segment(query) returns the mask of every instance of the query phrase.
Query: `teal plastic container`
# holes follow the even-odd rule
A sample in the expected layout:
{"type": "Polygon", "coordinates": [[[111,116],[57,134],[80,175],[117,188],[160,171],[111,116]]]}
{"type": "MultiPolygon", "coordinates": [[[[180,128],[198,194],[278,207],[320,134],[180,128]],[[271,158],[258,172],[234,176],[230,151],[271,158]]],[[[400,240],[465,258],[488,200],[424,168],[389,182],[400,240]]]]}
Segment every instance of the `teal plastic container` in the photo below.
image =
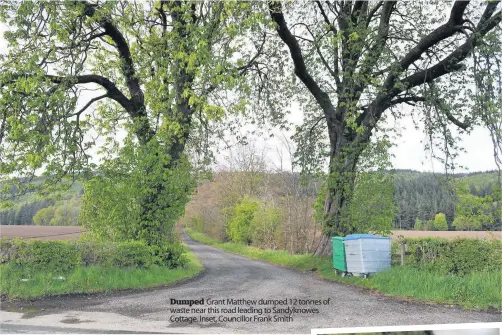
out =
{"type": "Polygon", "coordinates": [[[344,237],[332,237],[333,255],[333,268],[339,271],[346,272],[347,270],[344,241],[344,237]]]}

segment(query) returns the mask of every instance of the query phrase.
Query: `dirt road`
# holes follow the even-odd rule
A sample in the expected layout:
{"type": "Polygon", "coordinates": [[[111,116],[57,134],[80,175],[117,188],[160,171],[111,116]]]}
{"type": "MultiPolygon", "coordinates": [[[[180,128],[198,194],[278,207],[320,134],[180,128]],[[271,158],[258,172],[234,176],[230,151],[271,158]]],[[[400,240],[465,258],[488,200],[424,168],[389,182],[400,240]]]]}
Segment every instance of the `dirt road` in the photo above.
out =
{"type": "MultiPolygon", "coordinates": [[[[45,332],[72,333],[88,331],[107,332],[120,331],[180,333],[310,333],[310,328],[403,325],[420,325],[445,323],[501,322],[501,314],[468,311],[452,308],[404,302],[372,294],[365,290],[322,280],[311,273],[303,273],[235,255],[196,242],[185,235],[185,239],[190,248],[201,258],[207,270],[203,275],[193,280],[171,287],[141,292],[43,299],[32,303],[3,303],[1,307],[1,331],[12,333],[18,332],[29,333],[45,332]],[[247,322],[219,322],[219,316],[236,316],[242,314],[228,314],[216,313],[216,322],[205,322],[181,323],[172,321],[171,299],[184,300],[204,300],[204,305],[193,305],[193,307],[210,308],[209,301],[233,299],[237,301],[263,299],[281,301],[287,298],[308,301],[324,301],[329,298],[329,305],[305,306],[318,308],[318,314],[293,314],[293,321],[272,322],[251,320],[247,322]]],[[[237,307],[252,310],[253,305],[245,304],[237,307]]],[[[212,304],[212,308],[220,308],[225,307],[212,304]]],[[[288,314],[277,314],[284,317],[288,314]]]]}

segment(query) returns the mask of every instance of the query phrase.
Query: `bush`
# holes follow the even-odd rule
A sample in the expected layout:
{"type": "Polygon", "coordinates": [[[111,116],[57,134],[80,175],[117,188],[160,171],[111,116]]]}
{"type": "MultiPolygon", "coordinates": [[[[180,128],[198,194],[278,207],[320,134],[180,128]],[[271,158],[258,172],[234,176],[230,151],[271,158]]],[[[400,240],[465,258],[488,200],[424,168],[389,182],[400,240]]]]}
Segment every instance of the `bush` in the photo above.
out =
{"type": "Polygon", "coordinates": [[[137,241],[131,241],[129,242],[122,242],[117,244],[115,250],[114,254],[112,258],[112,265],[115,266],[122,267],[145,268],[149,268],[154,262],[152,251],[151,247],[137,241]]]}
{"type": "Polygon", "coordinates": [[[254,214],[249,231],[250,237],[252,241],[253,245],[263,248],[276,248],[276,236],[278,232],[278,228],[282,219],[283,214],[280,208],[276,207],[274,203],[270,202],[262,205],[261,203],[254,214]]]}
{"type": "Polygon", "coordinates": [[[434,225],[435,230],[442,231],[447,231],[448,229],[448,225],[445,214],[441,213],[437,213],[439,214],[436,214],[433,222],[433,227],[434,225]]]}
{"type": "Polygon", "coordinates": [[[66,273],[80,266],[81,262],[81,256],[76,247],[68,242],[60,241],[46,241],[32,240],[27,242],[19,239],[12,242],[15,249],[15,255],[12,260],[14,264],[27,270],[38,271],[50,271],[66,273]]]}
{"type": "Polygon", "coordinates": [[[227,212],[229,212],[230,219],[228,224],[227,233],[231,241],[233,242],[249,244],[251,243],[250,229],[255,213],[261,204],[261,201],[258,199],[252,199],[245,195],[234,208],[227,209],[227,212]]]}
{"type": "Polygon", "coordinates": [[[158,265],[170,268],[174,268],[186,265],[187,261],[188,261],[184,253],[185,252],[184,248],[180,243],[170,244],[167,243],[160,246],[152,246],[151,252],[154,258],[154,263],[158,265]]]}
{"type": "Polygon", "coordinates": [[[13,258],[16,252],[15,249],[14,245],[13,240],[10,240],[3,236],[0,240],[0,264],[7,263],[13,258]]]}
{"type": "Polygon", "coordinates": [[[98,265],[108,267],[112,266],[140,268],[148,268],[154,265],[171,268],[183,266],[186,264],[183,245],[177,243],[172,244],[166,243],[159,246],[148,246],[141,242],[137,241],[131,241],[115,243],[109,243],[92,241],[80,241],[76,243],[81,251],[83,264],[87,266],[92,265],[98,265]]]}
{"type": "Polygon", "coordinates": [[[150,246],[138,241],[129,241],[117,243],[110,243],[91,241],[42,241],[34,240],[27,242],[21,239],[7,240],[3,238],[0,242],[0,257],[1,263],[10,263],[21,269],[32,271],[44,271],[67,272],[81,266],[125,267],[136,268],[149,268],[153,265],[171,268],[183,266],[187,263],[182,244],[177,243],[173,244],[167,243],[157,246],[150,246]]]}
{"type": "Polygon", "coordinates": [[[454,274],[463,275],[476,272],[498,270],[502,267],[502,242],[498,240],[488,240],[459,238],[451,240],[436,238],[414,238],[406,240],[411,255],[407,261],[413,265],[446,274],[454,274]]]}
{"type": "Polygon", "coordinates": [[[422,220],[420,218],[416,218],[415,221],[414,230],[422,230],[424,229],[424,225],[422,220]]]}
{"type": "Polygon", "coordinates": [[[104,266],[112,266],[115,252],[117,244],[111,243],[100,242],[92,241],[84,241],[76,241],[75,244],[81,255],[82,259],[82,265],[85,266],[99,265],[104,266]]]}
{"type": "Polygon", "coordinates": [[[453,273],[464,274],[485,271],[499,271],[502,267],[502,242],[497,240],[488,241],[473,239],[457,239],[449,242],[449,247],[444,252],[442,259],[446,266],[448,271],[453,273]]]}

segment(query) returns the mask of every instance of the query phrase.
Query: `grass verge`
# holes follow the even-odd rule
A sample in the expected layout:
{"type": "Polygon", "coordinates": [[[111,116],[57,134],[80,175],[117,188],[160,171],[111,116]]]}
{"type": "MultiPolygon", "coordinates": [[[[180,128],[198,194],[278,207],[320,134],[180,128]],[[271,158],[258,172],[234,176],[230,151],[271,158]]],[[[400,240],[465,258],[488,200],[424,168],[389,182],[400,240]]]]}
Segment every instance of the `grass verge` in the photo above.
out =
{"type": "Polygon", "coordinates": [[[285,251],[279,250],[265,250],[234,243],[222,243],[202,234],[187,228],[187,233],[195,240],[227,251],[239,254],[255,259],[263,260],[276,264],[295,268],[305,272],[314,270],[323,278],[335,281],[359,286],[371,289],[390,296],[413,299],[428,302],[461,306],[465,308],[483,310],[495,309],[500,310],[502,303],[502,272],[479,272],[464,276],[448,275],[443,275],[409,266],[396,266],[387,271],[379,273],[366,279],[355,277],[340,277],[335,274],[332,267],[331,257],[314,257],[310,254],[292,255],[285,251]]]}
{"type": "Polygon", "coordinates": [[[92,266],[78,268],[64,276],[64,280],[59,279],[60,274],[45,272],[38,272],[28,276],[26,271],[21,271],[13,265],[7,264],[0,265],[0,294],[8,299],[14,299],[19,298],[24,299],[55,295],[106,292],[127,289],[139,289],[165,285],[193,277],[202,272],[203,268],[202,264],[195,254],[188,250],[186,254],[188,261],[184,267],[172,269],[157,266],[147,269],[92,266]],[[25,281],[22,279],[30,279],[25,281]]]}

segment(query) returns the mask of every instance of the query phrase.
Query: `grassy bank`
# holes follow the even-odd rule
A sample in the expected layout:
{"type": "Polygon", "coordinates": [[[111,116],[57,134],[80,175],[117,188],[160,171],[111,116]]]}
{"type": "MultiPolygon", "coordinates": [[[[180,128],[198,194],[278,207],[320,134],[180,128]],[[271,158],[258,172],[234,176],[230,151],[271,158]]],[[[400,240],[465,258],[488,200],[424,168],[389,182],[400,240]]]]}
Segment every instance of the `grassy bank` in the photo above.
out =
{"type": "Polygon", "coordinates": [[[127,289],[138,289],[166,285],[184,279],[194,277],[203,270],[202,264],[193,252],[187,251],[188,262],[185,266],[173,269],[155,266],[147,269],[96,266],[80,267],[67,274],[64,280],[59,279],[59,274],[47,272],[38,272],[28,276],[25,271],[21,271],[12,264],[6,264],[0,265],[0,293],[10,299],[21,298],[34,298],[53,295],[104,292],[127,289]]]}
{"type": "Polygon", "coordinates": [[[227,251],[285,266],[292,267],[304,271],[314,270],[323,278],[339,282],[356,285],[372,289],[387,295],[443,304],[455,304],[466,308],[486,310],[492,308],[501,309],[502,301],[502,274],[498,272],[479,272],[463,276],[449,275],[443,275],[409,266],[398,266],[365,279],[354,277],[339,277],[333,272],[331,257],[313,257],[309,255],[291,255],[285,251],[265,250],[234,243],[221,243],[193,230],[186,229],[190,236],[199,242],[220,248],[227,251]]]}

